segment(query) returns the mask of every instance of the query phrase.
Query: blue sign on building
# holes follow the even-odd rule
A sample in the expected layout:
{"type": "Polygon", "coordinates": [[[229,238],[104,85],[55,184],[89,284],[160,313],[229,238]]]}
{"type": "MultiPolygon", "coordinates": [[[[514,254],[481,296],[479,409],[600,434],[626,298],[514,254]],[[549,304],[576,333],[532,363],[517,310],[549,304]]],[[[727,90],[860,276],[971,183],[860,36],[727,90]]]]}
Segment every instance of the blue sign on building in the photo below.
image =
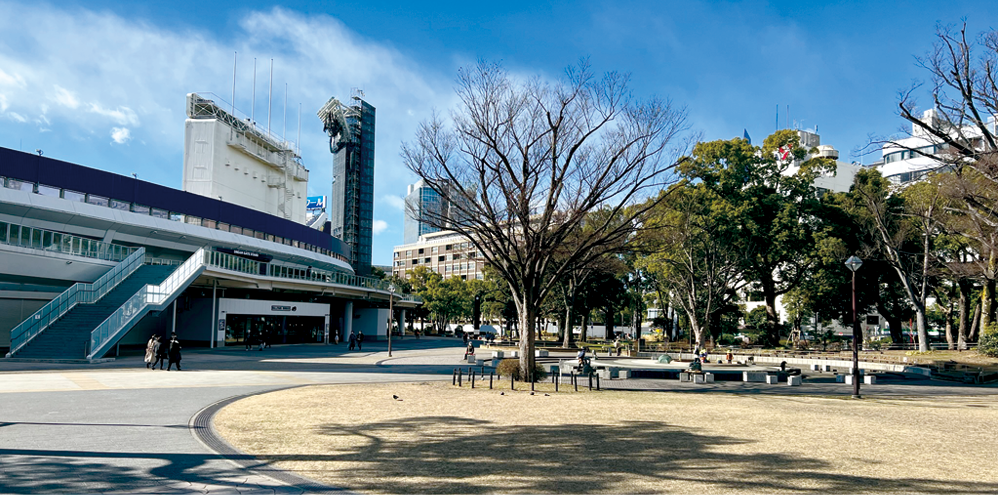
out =
{"type": "Polygon", "coordinates": [[[324,210],[326,206],[326,196],[307,196],[306,209],[309,210],[324,210]]]}

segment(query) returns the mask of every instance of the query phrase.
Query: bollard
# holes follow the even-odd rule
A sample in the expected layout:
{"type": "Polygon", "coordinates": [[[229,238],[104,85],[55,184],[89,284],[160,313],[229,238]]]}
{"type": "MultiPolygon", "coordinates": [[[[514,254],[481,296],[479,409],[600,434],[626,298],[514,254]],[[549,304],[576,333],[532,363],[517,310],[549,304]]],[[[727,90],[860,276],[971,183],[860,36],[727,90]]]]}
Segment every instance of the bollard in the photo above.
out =
{"type": "Polygon", "coordinates": [[[534,391],[535,389],[535,383],[532,379],[531,383],[530,381],[531,391],[534,391]]]}
{"type": "Polygon", "coordinates": [[[590,391],[592,391],[593,375],[593,373],[590,373],[588,377],[589,378],[588,383],[589,392],[590,391]]]}
{"type": "Polygon", "coordinates": [[[452,386],[456,386],[457,380],[456,375],[457,377],[457,369],[454,369],[452,372],[452,386]]]}
{"type": "Polygon", "coordinates": [[[574,371],[573,370],[571,377],[574,388],[577,393],[578,390],[578,383],[577,378],[575,375],[574,371]]]}
{"type": "Polygon", "coordinates": [[[560,377],[557,378],[554,383],[555,385],[555,391],[558,392],[559,388],[560,377]]]}
{"type": "Polygon", "coordinates": [[[490,377],[489,388],[492,389],[493,387],[493,376],[494,374],[490,372],[490,377]]]}
{"type": "Polygon", "coordinates": [[[596,378],[596,390],[599,391],[600,389],[600,377],[597,373],[596,378]]]}
{"type": "Polygon", "coordinates": [[[515,380],[511,374],[510,378],[511,390],[515,390],[515,380]]]}
{"type": "Polygon", "coordinates": [[[461,387],[462,385],[462,370],[460,369],[458,369],[458,386],[461,387]]]}

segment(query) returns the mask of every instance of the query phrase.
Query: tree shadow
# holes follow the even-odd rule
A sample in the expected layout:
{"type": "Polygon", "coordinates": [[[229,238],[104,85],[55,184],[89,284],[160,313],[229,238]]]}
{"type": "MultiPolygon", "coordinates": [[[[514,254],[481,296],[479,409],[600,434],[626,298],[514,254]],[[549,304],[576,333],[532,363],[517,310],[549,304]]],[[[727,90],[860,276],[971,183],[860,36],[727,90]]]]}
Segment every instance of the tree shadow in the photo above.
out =
{"type": "MultiPolygon", "coordinates": [[[[57,493],[136,492],[161,493],[185,492],[200,493],[206,489],[257,490],[284,493],[302,493],[302,489],[278,484],[260,485],[247,483],[247,473],[225,462],[217,455],[207,454],[102,452],[62,450],[0,449],[0,494],[57,493]]],[[[251,456],[230,456],[229,458],[264,470],[269,468],[251,456]]]]}
{"type": "Polygon", "coordinates": [[[839,492],[998,493],[998,483],[926,479],[892,479],[834,473],[828,462],[795,454],[730,452],[725,448],[750,442],[733,436],[709,435],[655,421],[633,421],[622,424],[516,425],[498,425],[489,421],[445,416],[412,418],[354,426],[324,425],[319,428],[320,435],[361,437],[357,446],[325,455],[259,455],[262,462],[299,461],[335,461],[349,464],[329,464],[312,471],[296,471],[306,476],[340,479],[351,490],[403,493],[451,493],[538,492],[599,493],[622,490],[617,486],[637,477],[654,491],[711,490],[765,492],[790,491],[806,493],[839,492]],[[393,484],[387,487],[378,479],[391,479],[393,484]]]}

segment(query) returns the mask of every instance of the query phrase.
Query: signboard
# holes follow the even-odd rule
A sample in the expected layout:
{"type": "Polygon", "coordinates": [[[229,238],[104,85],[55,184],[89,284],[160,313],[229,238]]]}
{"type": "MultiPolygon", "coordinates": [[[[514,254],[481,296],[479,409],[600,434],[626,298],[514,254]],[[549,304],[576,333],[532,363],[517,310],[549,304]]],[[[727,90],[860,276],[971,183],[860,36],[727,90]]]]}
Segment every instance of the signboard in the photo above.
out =
{"type": "Polygon", "coordinates": [[[271,308],[272,311],[288,311],[293,312],[297,310],[298,309],[294,306],[284,305],[272,305],[271,308]]]}
{"type": "Polygon", "coordinates": [[[222,247],[216,247],[215,251],[237,256],[255,261],[266,263],[271,261],[273,257],[269,255],[237,249],[226,248],[222,247]]]}
{"type": "Polygon", "coordinates": [[[324,210],[326,206],[326,196],[308,196],[306,203],[306,210],[324,210]]]}

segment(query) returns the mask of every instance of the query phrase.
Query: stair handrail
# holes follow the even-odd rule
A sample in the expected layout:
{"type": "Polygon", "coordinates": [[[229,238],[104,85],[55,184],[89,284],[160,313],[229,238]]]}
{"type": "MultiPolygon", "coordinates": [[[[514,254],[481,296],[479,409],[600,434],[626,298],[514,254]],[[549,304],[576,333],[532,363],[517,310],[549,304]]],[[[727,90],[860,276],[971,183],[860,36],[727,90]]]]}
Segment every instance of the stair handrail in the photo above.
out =
{"type": "Polygon", "coordinates": [[[149,306],[160,305],[171,297],[179,290],[183,290],[189,283],[190,279],[197,277],[205,266],[205,248],[199,248],[194,254],[185,261],[162,282],[158,285],[147,284],[140,289],[114,312],[91,332],[90,344],[87,350],[87,359],[93,359],[95,355],[102,351],[104,346],[115,337],[137,317],[141,317],[149,306]]]}
{"type": "Polygon", "coordinates": [[[11,330],[11,348],[5,357],[10,357],[22,348],[36,336],[78,304],[83,303],[92,304],[105,295],[144,263],[145,255],[145,247],[140,247],[131,254],[92,283],[76,283],[47,303],[25,320],[11,330]]]}

